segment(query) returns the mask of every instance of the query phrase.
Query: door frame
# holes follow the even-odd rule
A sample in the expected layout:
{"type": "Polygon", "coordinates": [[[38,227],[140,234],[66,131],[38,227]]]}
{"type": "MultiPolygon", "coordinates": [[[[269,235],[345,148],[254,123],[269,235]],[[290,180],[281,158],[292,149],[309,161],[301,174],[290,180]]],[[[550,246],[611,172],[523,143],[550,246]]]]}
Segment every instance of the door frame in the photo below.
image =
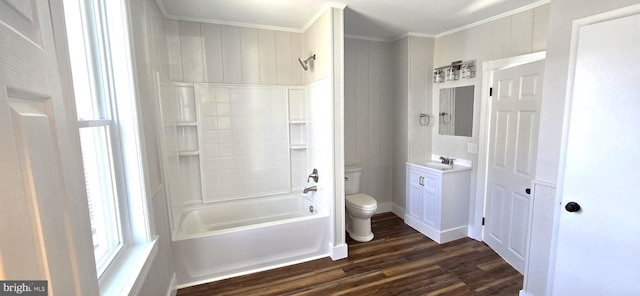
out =
{"type": "Polygon", "coordinates": [[[484,227],[482,222],[485,212],[487,191],[486,193],[487,181],[489,140],[490,136],[491,108],[491,97],[488,90],[492,87],[494,72],[545,59],[546,55],[546,51],[539,52],[484,62],[482,64],[481,106],[480,115],[478,162],[478,172],[476,181],[475,206],[472,217],[474,217],[469,230],[469,237],[483,242],[484,232],[484,227]]]}

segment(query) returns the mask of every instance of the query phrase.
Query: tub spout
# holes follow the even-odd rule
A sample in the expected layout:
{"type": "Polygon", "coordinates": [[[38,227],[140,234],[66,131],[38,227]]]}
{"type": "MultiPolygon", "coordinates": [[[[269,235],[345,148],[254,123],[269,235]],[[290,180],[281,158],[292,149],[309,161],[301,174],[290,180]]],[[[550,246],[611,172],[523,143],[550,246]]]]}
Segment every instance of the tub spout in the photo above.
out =
{"type": "Polygon", "coordinates": [[[316,192],[317,192],[317,186],[310,186],[312,187],[308,187],[303,190],[303,193],[306,194],[311,191],[316,192]]]}

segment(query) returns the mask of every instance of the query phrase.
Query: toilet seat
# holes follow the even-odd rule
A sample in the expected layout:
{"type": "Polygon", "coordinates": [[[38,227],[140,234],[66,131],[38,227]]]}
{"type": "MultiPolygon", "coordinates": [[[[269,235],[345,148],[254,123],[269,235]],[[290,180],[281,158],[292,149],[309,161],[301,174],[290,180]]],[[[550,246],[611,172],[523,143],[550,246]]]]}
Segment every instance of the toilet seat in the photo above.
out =
{"type": "Polygon", "coordinates": [[[377,208],[377,202],[375,199],[368,195],[364,194],[354,194],[352,195],[347,195],[345,198],[347,205],[347,206],[351,207],[355,209],[366,210],[372,210],[376,208],[377,208]]]}

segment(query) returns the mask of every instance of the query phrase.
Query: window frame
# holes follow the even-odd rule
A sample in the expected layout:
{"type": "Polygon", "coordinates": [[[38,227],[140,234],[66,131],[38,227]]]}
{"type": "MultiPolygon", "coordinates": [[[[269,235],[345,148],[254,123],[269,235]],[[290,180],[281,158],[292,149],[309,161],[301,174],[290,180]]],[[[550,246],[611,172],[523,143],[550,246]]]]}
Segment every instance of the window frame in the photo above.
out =
{"type": "MultiPolygon", "coordinates": [[[[122,244],[110,263],[102,270],[96,265],[97,276],[101,294],[126,294],[141,287],[140,277],[147,272],[157,253],[157,235],[152,234],[145,185],[143,146],[135,84],[136,78],[133,60],[131,24],[129,2],[124,0],[63,0],[64,10],[77,9],[80,13],[78,17],[83,26],[82,40],[87,64],[91,94],[105,100],[98,107],[97,114],[104,118],[94,119],[78,119],[78,132],[85,127],[108,124],[111,137],[114,176],[116,180],[117,188],[120,231],[122,244]]],[[[70,55],[69,60],[80,57],[70,55]]],[[[75,100],[82,99],[75,93],[75,100]]],[[[65,24],[69,16],[65,12],[65,24]]],[[[72,72],[69,80],[74,81],[72,72]]]]}

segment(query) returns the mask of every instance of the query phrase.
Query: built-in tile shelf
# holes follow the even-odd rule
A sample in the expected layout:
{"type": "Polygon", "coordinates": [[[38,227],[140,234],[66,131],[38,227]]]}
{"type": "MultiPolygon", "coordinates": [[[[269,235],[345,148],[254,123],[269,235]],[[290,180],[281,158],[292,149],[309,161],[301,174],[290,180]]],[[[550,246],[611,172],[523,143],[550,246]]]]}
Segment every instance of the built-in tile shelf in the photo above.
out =
{"type": "Polygon", "coordinates": [[[290,149],[293,150],[303,150],[307,149],[307,146],[303,144],[298,144],[300,145],[293,144],[295,145],[290,145],[290,149]]]}
{"type": "Polygon", "coordinates": [[[200,154],[199,150],[194,150],[192,151],[181,151],[177,154],[180,156],[198,156],[200,154]]]}
{"type": "Polygon", "coordinates": [[[193,121],[188,121],[184,122],[176,122],[176,126],[181,127],[195,127],[197,126],[197,122],[193,121]]]}
{"type": "Polygon", "coordinates": [[[306,124],[306,120],[302,119],[298,120],[290,120],[289,123],[292,124],[306,124]]]}

